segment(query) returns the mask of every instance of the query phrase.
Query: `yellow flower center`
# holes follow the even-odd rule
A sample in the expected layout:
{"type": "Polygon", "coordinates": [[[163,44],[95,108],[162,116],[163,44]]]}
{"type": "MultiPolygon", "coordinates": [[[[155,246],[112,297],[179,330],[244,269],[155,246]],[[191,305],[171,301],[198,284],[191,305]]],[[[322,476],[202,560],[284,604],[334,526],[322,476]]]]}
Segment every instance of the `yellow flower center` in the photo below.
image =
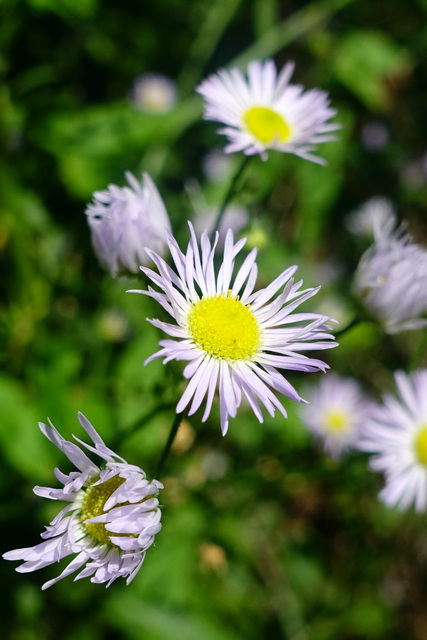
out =
{"type": "Polygon", "coordinates": [[[250,307],[242,304],[238,298],[229,295],[218,295],[202,299],[193,306],[188,316],[188,323],[189,331],[194,341],[198,346],[212,357],[224,360],[249,360],[257,353],[260,343],[260,331],[258,323],[250,307]]]}
{"type": "Polygon", "coordinates": [[[423,425],[419,431],[415,439],[414,446],[415,452],[419,462],[427,468],[427,425],[423,425]]]}
{"type": "MultiPolygon", "coordinates": [[[[105,503],[112,494],[125,480],[117,474],[108,480],[98,485],[93,485],[89,486],[85,493],[80,511],[82,525],[88,535],[89,535],[98,542],[112,546],[116,546],[111,542],[110,537],[113,533],[108,531],[103,523],[96,523],[84,522],[87,520],[109,512],[104,510],[105,503]]],[[[94,482],[98,481],[95,478],[94,482]]]]}
{"type": "Polygon", "coordinates": [[[335,410],[330,410],[325,413],[324,418],[324,423],[326,430],[333,434],[338,434],[342,433],[348,429],[349,423],[349,417],[347,413],[343,411],[335,410]]]}
{"type": "Polygon", "coordinates": [[[260,106],[253,106],[244,113],[243,119],[247,129],[255,138],[265,145],[275,142],[284,143],[291,137],[291,128],[279,113],[269,108],[260,106]]]}

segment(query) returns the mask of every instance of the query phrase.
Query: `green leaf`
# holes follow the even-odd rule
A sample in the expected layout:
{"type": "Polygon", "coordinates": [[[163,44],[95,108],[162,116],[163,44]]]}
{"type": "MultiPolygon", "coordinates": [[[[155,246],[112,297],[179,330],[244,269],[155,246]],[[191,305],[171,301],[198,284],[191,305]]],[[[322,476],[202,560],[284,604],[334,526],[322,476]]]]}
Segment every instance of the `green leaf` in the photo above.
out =
{"type": "Polygon", "coordinates": [[[141,154],[143,150],[157,145],[170,144],[201,115],[201,100],[196,96],[192,96],[170,113],[163,115],[153,115],[137,111],[129,104],[121,102],[92,107],[74,112],[64,113],[51,120],[47,126],[43,126],[35,135],[37,143],[42,147],[47,149],[57,157],[64,182],[71,192],[87,200],[95,190],[103,188],[111,181],[123,180],[123,172],[128,167],[129,155],[133,153],[141,154]]]}
{"type": "Polygon", "coordinates": [[[236,640],[240,637],[225,627],[216,619],[210,618],[207,614],[201,615],[191,610],[183,611],[176,611],[148,604],[129,593],[122,593],[109,603],[107,613],[109,622],[117,628],[125,630],[129,635],[128,637],[138,639],[142,637],[146,640],[176,640],[180,638],[187,640],[236,640]]]}
{"type": "Polygon", "coordinates": [[[341,108],[336,119],[341,125],[341,129],[336,132],[336,141],[330,142],[321,146],[317,153],[328,162],[327,167],[322,167],[314,163],[302,162],[298,164],[296,173],[298,185],[298,196],[300,208],[301,227],[300,232],[300,245],[307,252],[317,245],[324,231],[329,213],[340,192],[344,177],[345,158],[348,152],[348,143],[353,124],[353,116],[347,111],[341,108]]]}
{"type": "Polygon", "coordinates": [[[35,9],[41,11],[51,11],[65,18],[74,17],[85,18],[93,16],[97,8],[98,3],[97,0],[27,0],[28,4],[35,9]]]}
{"type": "Polygon", "coordinates": [[[45,421],[45,416],[38,415],[35,405],[31,401],[21,384],[3,375],[0,379],[0,402],[2,417],[0,424],[0,439],[2,450],[9,462],[18,472],[32,481],[36,478],[38,482],[51,476],[52,470],[53,454],[49,456],[49,444],[38,428],[38,421],[45,421]]]}
{"type": "Polygon", "coordinates": [[[412,64],[409,54],[383,33],[371,30],[353,31],[342,39],[335,53],[335,61],[333,65],[333,70],[338,79],[367,106],[374,111],[386,112],[392,104],[394,91],[410,73],[412,64]]]}

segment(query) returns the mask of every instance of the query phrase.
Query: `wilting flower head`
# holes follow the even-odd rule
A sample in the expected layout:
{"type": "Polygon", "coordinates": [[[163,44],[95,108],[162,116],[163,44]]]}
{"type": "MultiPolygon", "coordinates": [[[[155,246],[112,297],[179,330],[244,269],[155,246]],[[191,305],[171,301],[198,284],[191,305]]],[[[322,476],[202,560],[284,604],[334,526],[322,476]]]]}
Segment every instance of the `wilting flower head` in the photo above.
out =
{"type": "Polygon", "coordinates": [[[324,164],[323,160],[312,154],[317,144],[335,139],[329,134],[340,127],[336,124],[327,124],[328,120],[336,115],[336,111],[330,107],[327,93],[314,88],[304,93],[303,86],[290,84],[290,79],[294,69],[294,63],[288,62],[278,75],[273,59],[264,62],[252,61],[248,67],[247,80],[237,68],[233,68],[229,71],[223,69],[203,81],[196,89],[206,100],[204,119],[220,122],[227,125],[218,132],[228,136],[229,142],[225,149],[227,153],[242,151],[247,155],[260,154],[263,159],[267,158],[266,149],[274,149],[286,153],[292,153],[305,159],[324,164]]]}
{"type": "Polygon", "coordinates": [[[389,507],[396,506],[403,510],[414,504],[417,511],[425,511],[427,504],[427,369],[421,369],[409,376],[400,370],[394,374],[399,397],[397,398],[390,394],[384,396],[382,405],[378,405],[370,411],[362,432],[362,438],[358,448],[375,454],[370,461],[371,470],[382,472],[385,476],[385,485],[379,495],[380,499],[389,507]]]}
{"type": "Polygon", "coordinates": [[[314,295],[319,289],[300,290],[303,281],[295,283],[292,277],[298,267],[290,267],[264,289],[253,292],[257,278],[256,249],[252,250],[234,275],[235,260],[245,243],[246,238],[235,243],[230,229],[226,235],[222,263],[216,275],[214,265],[214,254],[218,239],[218,233],[212,247],[206,231],[202,234],[199,248],[193,228],[189,222],[191,236],[186,253],[182,252],[173,236],[167,233],[169,247],[175,266],[175,271],[159,256],[152,251],[147,251],[158,270],[142,269],[159,290],[135,291],[153,297],[172,317],[175,323],[171,324],[155,319],[149,321],[172,338],[160,341],[161,349],[147,360],[163,357],[165,363],[174,360],[188,361],[183,374],[189,382],[176,408],[179,414],[190,404],[188,415],[194,414],[206,397],[206,405],[202,421],[209,416],[216,390],[219,386],[220,421],[223,434],[227,433],[229,416],[234,417],[244,395],[259,421],[264,421],[259,403],[273,416],[276,408],[286,417],[286,411],[273,392],[277,391],[296,401],[303,400],[279,370],[284,369],[309,372],[327,368],[324,362],[300,354],[299,351],[331,348],[336,345],[328,331],[330,318],[314,313],[291,313],[303,302],[314,295]]]}
{"type": "Polygon", "coordinates": [[[326,375],[308,396],[309,404],[302,406],[300,411],[301,419],[312,432],[323,441],[325,450],[336,458],[346,449],[355,445],[358,441],[360,429],[366,414],[367,402],[357,381],[350,378],[341,377],[332,373],[326,375]]]}
{"type": "Polygon", "coordinates": [[[111,184],[107,190],[95,192],[93,196],[94,202],[88,205],[85,212],[91,231],[93,247],[101,263],[114,276],[123,271],[138,273],[140,265],[148,264],[147,256],[143,248],[149,247],[162,255],[166,248],[164,230],[171,228],[166,208],[153,181],[147,173],[143,174],[143,181],[139,182],[129,171],[125,173],[129,187],[120,187],[111,184]]]}
{"type": "Polygon", "coordinates": [[[46,498],[68,502],[41,535],[45,541],[35,546],[7,552],[2,557],[8,560],[25,560],[16,570],[22,573],[30,572],[57,562],[71,554],[76,556],[59,576],[45,583],[41,589],[46,589],[61,579],[81,569],[75,580],[91,576],[92,583],[106,583],[108,587],[115,579],[125,576],[127,585],[132,581],[144,561],[146,550],[153,544],[155,534],[161,530],[159,502],[156,496],[163,485],[156,480],[149,482],[141,468],[129,464],[122,458],[109,449],[87,419],[79,412],[79,421],[93,442],[94,447],[75,438],[84,448],[98,456],[104,463],[98,467],[79,446],[64,439],[52,425],[39,424],[42,433],[65,454],[77,469],[67,475],[55,468],[55,476],[64,486],[60,489],[35,486],[34,493],[46,498]]]}
{"type": "Polygon", "coordinates": [[[422,317],[427,312],[427,250],[415,243],[402,227],[393,233],[388,223],[374,229],[375,242],[362,256],[355,275],[354,290],[369,310],[383,322],[387,332],[393,334],[404,330],[421,328],[427,325],[427,319],[422,317]]]}
{"type": "Polygon", "coordinates": [[[171,79],[158,74],[146,73],[136,79],[131,92],[131,99],[134,106],[138,109],[147,113],[154,114],[164,114],[170,112],[174,107],[176,103],[177,97],[176,85],[171,79]]]}

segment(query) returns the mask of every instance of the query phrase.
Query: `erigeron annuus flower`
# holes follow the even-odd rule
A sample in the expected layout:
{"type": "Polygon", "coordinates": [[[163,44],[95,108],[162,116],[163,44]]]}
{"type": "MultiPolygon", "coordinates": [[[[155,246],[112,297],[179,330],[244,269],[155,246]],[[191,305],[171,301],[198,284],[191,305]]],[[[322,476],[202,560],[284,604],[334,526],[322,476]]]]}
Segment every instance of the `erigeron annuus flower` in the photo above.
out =
{"type": "Polygon", "coordinates": [[[303,423],[323,442],[325,450],[333,456],[338,457],[347,449],[355,445],[358,441],[360,432],[369,404],[356,380],[331,373],[326,375],[320,382],[307,393],[308,404],[302,406],[300,413],[303,423]]]}
{"type": "Polygon", "coordinates": [[[153,544],[155,535],[161,530],[159,502],[156,496],[163,485],[156,480],[149,482],[142,469],[127,462],[108,448],[89,421],[79,412],[79,421],[93,442],[93,446],[76,439],[86,449],[100,458],[104,463],[98,467],[79,446],[64,439],[53,425],[39,424],[42,433],[65,454],[77,469],[67,475],[55,468],[55,476],[64,486],[60,489],[35,486],[34,491],[38,496],[68,502],[41,535],[45,541],[32,547],[13,550],[2,555],[4,559],[25,561],[16,570],[22,573],[30,572],[57,562],[70,555],[75,554],[74,558],[59,576],[45,583],[41,589],[46,589],[61,579],[79,570],[75,580],[90,577],[92,583],[104,583],[108,586],[119,577],[126,577],[126,585],[132,581],[143,563],[147,549],[153,544]]]}
{"type": "Polygon", "coordinates": [[[214,267],[214,256],[218,238],[218,232],[212,246],[206,231],[201,235],[200,249],[191,223],[189,223],[191,237],[186,252],[182,252],[173,236],[167,232],[168,243],[175,266],[175,271],[158,255],[148,249],[148,253],[159,272],[143,267],[144,273],[152,280],[158,290],[149,287],[148,291],[134,291],[153,297],[170,315],[175,323],[167,323],[156,319],[148,320],[173,339],[160,340],[161,350],[148,358],[147,363],[156,358],[164,358],[164,363],[175,360],[188,362],[183,375],[189,382],[175,410],[180,413],[188,408],[188,415],[194,414],[206,397],[206,405],[202,420],[206,420],[210,413],[217,387],[219,391],[220,420],[223,434],[227,433],[229,417],[235,417],[244,395],[260,423],[263,419],[260,403],[274,416],[276,407],[286,418],[286,412],[273,390],[297,401],[303,400],[279,370],[288,370],[309,372],[327,368],[324,362],[301,354],[298,352],[331,348],[336,345],[328,331],[330,318],[316,313],[292,313],[299,305],[314,295],[319,289],[301,290],[302,281],[295,283],[292,277],[298,267],[294,266],[287,269],[265,288],[254,292],[257,275],[256,248],[250,252],[234,276],[235,262],[247,239],[242,239],[235,243],[230,229],[226,235],[222,263],[217,274],[214,267]]]}
{"type": "Polygon", "coordinates": [[[176,84],[169,78],[162,75],[150,73],[145,73],[136,79],[132,88],[131,95],[131,100],[134,106],[139,110],[152,114],[165,114],[170,112],[175,106],[177,99],[177,91],[176,84]]]}
{"type": "Polygon", "coordinates": [[[93,193],[94,202],[88,205],[85,212],[91,232],[93,247],[102,265],[114,276],[122,272],[138,273],[140,265],[148,264],[147,256],[144,250],[147,246],[163,255],[166,248],[164,229],[172,229],[165,206],[153,181],[147,173],[143,174],[143,181],[139,181],[129,172],[125,172],[129,187],[120,187],[110,184],[107,190],[93,193]]]}
{"type": "Polygon", "coordinates": [[[243,151],[247,155],[260,154],[263,159],[267,158],[266,149],[275,149],[281,152],[293,154],[324,165],[324,161],[313,154],[317,144],[335,139],[330,133],[340,128],[337,123],[327,123],[337,112],[329,106],[329,100],[326,92],[315,89],[304,92],[303,87],[289,83],[294,69],[294,63],[288,62],[278,75],[273,59],[264,61],[253,61],[248,65],[247,80],[237,68],[233,68],[228,71],[223,69],[204,80],[196,89],[206,101],[204,118],[223,123],[227,126],[218,131],[227,136],[230,143],[224,148],[227,153],[243,151]]]}
{"type": "Polygon", "coordinates": [[[391,223],[387,220],[374,228],[375,242],[363,255],[356,271],[354,283],[354,290],[371,313],[383,323],[387,332],[393,334],[401,331],[421,328],[427,326],[427,318],[423,317],[427,312],[427,250],[412,240],[401,226],[395,232],[391,223]]]}
{"type": "Polygon", "coordinates": [[[362,431],[362,437],[359,445],[360,449],[374,454],[370,461],[371,469],[385,474],[385,485],[378,496],[389,507],[395,506],[403,510],[408,508],[413,504],[418,512],[425,511],[427,504],[427,369],[421,369],[409,375],[400,370],[394,374],[399,398],[387,393],[383,399],[383,404],[375,407],[370,411],[362,431]]]}

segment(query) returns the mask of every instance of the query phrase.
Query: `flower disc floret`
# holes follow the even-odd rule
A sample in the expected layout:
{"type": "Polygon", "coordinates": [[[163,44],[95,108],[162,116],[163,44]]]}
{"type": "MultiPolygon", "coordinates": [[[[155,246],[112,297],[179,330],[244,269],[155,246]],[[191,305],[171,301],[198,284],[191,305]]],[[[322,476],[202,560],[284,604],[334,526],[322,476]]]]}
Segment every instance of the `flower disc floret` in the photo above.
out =
{"type": "Polygon", "coordinates": [[[275,141],[281,143],[286,142],[291,136],[291,129],[282,116],[272,109],[261,106],[250,107],[243,115],[243,119],[249,132],[264,145],[268,145],[275,141]]]}
{"type": "Polygon", "coordinates": [[[217,389],[219,393],[220,422],[223,434],[227,433],[229,417],[235,417],[244,396],[259,420],[264,421],[260,404],[273,416],[277,408],[286,418],[286,410],[276,396],[275,391],[299,402],[303,400],[281,371],[286,369],[308,372],[327,369],[327,365],[322,361],[300,354],[303,350],[325,349],[337,346],[329,332],[331,318],[314,313],[292,313],[299,305],[314,295],[319,289],[301,290],[302,281],[294,283],[293,276],[297,267],[289,267],[264,289],[254,292],[257,277],[256,250],[250,251],[235,274],[235,262],[247,239],[242,239],[235,243],[231,229],[226,234],[221,265],[216,273],[214,258],[218,240],[218,232],[212,245],[206,231],[201,235],[200,246],[191,223],[189,223],[191,237],[185,254],[181,250],[172,234],[166,234],[175,270],[153,251],[147,250],[159,273],[146,267],[142,269],[157,287],[134,291],[152,297],[170,314],[175,323],[169,323],[154,319],[148,320],[171,338],[160,341],[160,350],[148,358],[147,363],[156,358],[163,358],[165,363],[172,360],[187,361],[183,376],[189,381],[176,409],[179,414],[187,409],[190,416],[206,401],[203,421],[209,417],[217,389]]]}
{"type": "Polygon", "coordinates": [[[348,412],[343,410],[330,410],[325,412],[324,418],[324,422],[326,431],[333,433],[341,433],[347,430],[351,424],[350,416],[348,412]]]}
{"type": "Polygon", "coordinates": [[[83,528],[94,540],[110,546],[114,546],[111,541],[111,532],[107,531],[104,524],[96,522],[90,522],[91,519],[102,515],[111,510],[105,509],[105,504],[117,488],[123,484],[124,479],[117,475],[100,484],[96,483],[90,485],[85,492],[82,501],[80,512],[80,517],[83,528]]]}
{"type": "Polygon", "coordinates": [[[427,468],[427,425],[421,425],[420,429],[415,438],[414,446],[415,452],[419,462],[427,468]]]}
{"type": "Polygon", "coordinates": [[[202,299],[191,308],[188,317],[189,332],[197,346],[214,358],[233,361],[251,359],[257,353],[260,341],[260,333],[257,321],[249,306],[245,306],[237,299],[230,296],[219,295],[202,299]]]}

